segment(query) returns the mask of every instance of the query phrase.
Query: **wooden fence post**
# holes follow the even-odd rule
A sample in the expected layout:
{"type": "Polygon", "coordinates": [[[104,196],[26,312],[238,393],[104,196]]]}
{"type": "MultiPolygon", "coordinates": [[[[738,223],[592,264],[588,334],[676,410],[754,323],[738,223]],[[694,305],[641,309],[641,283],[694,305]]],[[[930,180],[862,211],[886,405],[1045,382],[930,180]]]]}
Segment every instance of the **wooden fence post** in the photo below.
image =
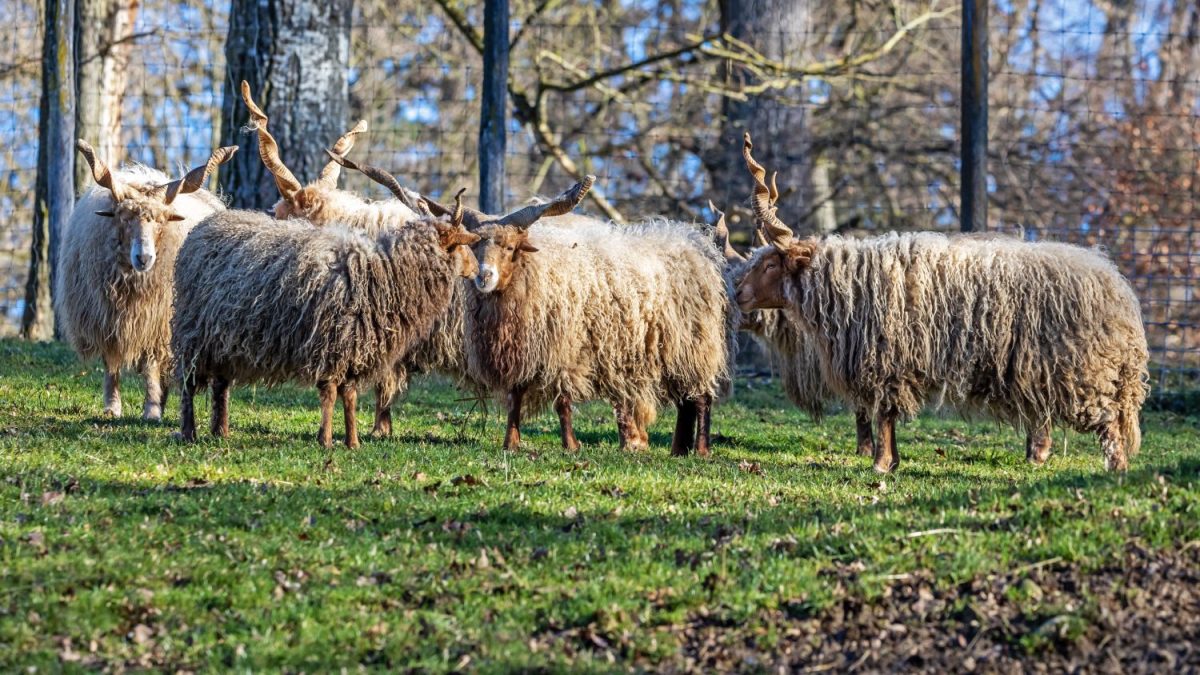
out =
{"type": "Polygon", "coordinates": [[[501,213],[504,209],[507,90],[509,55],[509,13],[508,0],[486,0],[484,10],[483,81],[480,120],[479,149],[480,179],[480,209],[486,213],[501,213]]]}
{"type": "Polygon", "coordinates": [[[961,185],[960,210],[961,230],[966,232],[987,230],[987,149],[988,117],[988,0],[964,0],[962,26],[961,141],[961,185]]]}

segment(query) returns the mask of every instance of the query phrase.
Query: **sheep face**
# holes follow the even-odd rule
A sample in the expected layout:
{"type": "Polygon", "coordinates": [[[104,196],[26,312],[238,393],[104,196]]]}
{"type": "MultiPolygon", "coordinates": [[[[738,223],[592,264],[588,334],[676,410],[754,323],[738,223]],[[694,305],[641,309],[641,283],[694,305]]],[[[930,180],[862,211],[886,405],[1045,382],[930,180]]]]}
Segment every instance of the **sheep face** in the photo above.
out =
{"type": "Polygon", "coordinates": [[[126,259],[122,257],[122,267],[140,274],[149,272],[154,266],[157,258],[158,244],[163,234],[172,223],[185,219],[155,196],[138,194],[119,202],[113,211],[96,212],[102,216],[111,217],[117,230],[117,237],[121,251],[128,251],[128,266],[124,264],[126,259]]]}
{"type": "Polygon", "coordinates": [[[781,309],[787,305],[786,286],[798,275],[808,268],[817,248],[816,241],[804,240],[777,244],[759,249],[752,258],[743,278],[737,284],[736,300],[740,308],[746,312],[762,309],[781,309]]]}
{"type": "Polygon", "coordinates": [[[470,247],[480,241],[480,236],[467,230],[460,224],[454,224],[434,220],[433,224],[438,233],[439,244],[450,255],[451,267],[461,278],[471,278],[476,276],[478,269],[470,247]]]}
{"type": "Polygon", "coordinates": [[[317,222],[323,222],[320,214],[327,202],[326,190],[320,184],[313,184],[303,188],[278,201],[273,208],[275,218],[281,220],[296,218],[317,222]]]}
{"type": "Polygon", "coordinates": [[[478,273],[474,281],[477,290],[485,294],[504,291],[508,286],[517,267],[522,264],[523,257],[539,250],[528,243],[528,230],[511,226],[487,226],[480,231],[481,238],[474,248],[474,253],[478,266],[478,273]]]}
{"type": "Polygon", "coordinates": [[[93,148],[84,139],[78,139],[76,146],[85,159],[97,184],[110,191],[115,206],[113,211],[99,211],[96,215],[113,218],[118,229],[118,240],[122,249],[128,248],[129,267],[138,273],[146,273],[153,267],[156,260],[160,238],[171,222],[186,220],[172,209],[171,205],[178,195],[192,193],[202,188],[211,172],[219,165],[229,160],[237,150],[237,145],[214,149],[206,163],[189,171],[183,178],[153,187],[125,185],[118,181],[103,160],[97,157],[93,148]]]}

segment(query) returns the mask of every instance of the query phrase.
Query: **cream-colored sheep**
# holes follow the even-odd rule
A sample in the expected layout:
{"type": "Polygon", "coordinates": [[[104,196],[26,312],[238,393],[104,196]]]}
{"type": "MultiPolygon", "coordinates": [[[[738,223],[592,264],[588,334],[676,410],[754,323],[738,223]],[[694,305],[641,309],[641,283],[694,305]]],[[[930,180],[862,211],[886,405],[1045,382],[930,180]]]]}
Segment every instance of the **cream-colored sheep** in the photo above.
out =
{"type": "Polygon", "coordinates": [[[818,347],[822,373],[830,388],[854,405],[870,411],[879,420],[874,468],[885,473],[899,466],[893,423],[931,404],[949,403],[963,410],[984,412],[1030,432],[1035,442],[1048,442],[1051,423],[1061,423],[1099,436],[1108,470],[1125,470],[1140,445],[1139,415],[1148,390],[1148,352],[1138,299],[1112,262],[1099,252],[1065,244],[1024,242],[1005,238],[950,237],[935,233],[892,234],[864,239],[796,239],[774,212],[763,168],[753,160],[747,134],[745,156],[755,182],[752,204],[771,244],[756,250],[736,294],[742,310],[782,309],[818,347]]]}
{"type": "Polygon", "coordinates": [[[235,153],[237,146],[217,149],[206,163],[175,182],[159,171],[136,164],[113,172],[82,138],[76,145],[88,163],[97,184],[89,188],[76,205],[62,235],[55,284],[55,310],[67,340],[82,358],[100,357],[104,365],[104,415],[121,417],[120,376],[122,368],[137,368],[145,382],[144,420],[160,420],[165,403],[171,366],[170,329],[175,262],[181,243],[193,226],[208,215],[225,209],[221,200],[202,187],[211,171],[235,153]]]}

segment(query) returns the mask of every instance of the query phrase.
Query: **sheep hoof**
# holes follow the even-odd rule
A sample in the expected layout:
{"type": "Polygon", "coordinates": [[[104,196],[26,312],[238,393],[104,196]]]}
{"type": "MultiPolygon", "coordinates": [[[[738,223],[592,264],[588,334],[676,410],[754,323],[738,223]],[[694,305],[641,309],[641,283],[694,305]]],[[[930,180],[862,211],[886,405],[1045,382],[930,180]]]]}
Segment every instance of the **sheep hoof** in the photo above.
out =
{"type": "Polygon", "coordinates": [[[177,431],[171,433],[169,437],[172,441],[183,443],[187,443],[194,442],[196,438],[190,438],[181,432],[177,431]]]}
{"type": "Polygon", "coordinates": [[[882,465],[878,463],[874,464],[873,467],[874,471],[881,474],[889,474],[893,472],[898,466],[898,462],[892,463],[886,465],[882,465]]]}
{"type": "Polygon", "coordinates": [[[861,456],[874,456],[874,448],[872,444],[860,444],[857,448],[857,454],[861,456]]]}
{"type": "Polygon", "coordinates": [[[392,433],[390,428],[383,429],[385,428],[376,427],[371,431],[370,436],[372,439],[379,440],[390,438],[392,433]]]}
{"type": "Polygon", "coordinates": [[[145,404],[143,411],[142,419],[146,421],[161,422],[162,416],[162,412],[161,407],[157,404],[145,404]]]}
{"type": "Polygon", "coordinates": [[[102,417],[109,418],[118,418],[122,417],[122,408],[118,405],[116,406],[109,406],[104,409],[102,413],[102,417]]]}

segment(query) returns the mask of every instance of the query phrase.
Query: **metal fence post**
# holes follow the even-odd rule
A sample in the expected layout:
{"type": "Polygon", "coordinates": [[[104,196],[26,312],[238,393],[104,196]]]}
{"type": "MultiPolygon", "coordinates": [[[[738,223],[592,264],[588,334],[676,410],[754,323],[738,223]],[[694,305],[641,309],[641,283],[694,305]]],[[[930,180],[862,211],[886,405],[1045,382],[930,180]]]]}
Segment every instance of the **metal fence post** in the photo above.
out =
{"type": "Polygon", "coordinates": [[[479,142],[480,186],[480,209],[486,213],[499,213],[503,211],[505,170],[507,89],[509,54],[509,13],[508,0],[486,0],[484,10],[484,37],[482,91],[479,142]]]}
{"type": "Polygon", "coordinates": [[[965,232],[982,231],[987,229],[988,47],[988,0],[964,0],[962,26],[961,136],[961,201],[960,210],[961,230],[965,232]]]}

